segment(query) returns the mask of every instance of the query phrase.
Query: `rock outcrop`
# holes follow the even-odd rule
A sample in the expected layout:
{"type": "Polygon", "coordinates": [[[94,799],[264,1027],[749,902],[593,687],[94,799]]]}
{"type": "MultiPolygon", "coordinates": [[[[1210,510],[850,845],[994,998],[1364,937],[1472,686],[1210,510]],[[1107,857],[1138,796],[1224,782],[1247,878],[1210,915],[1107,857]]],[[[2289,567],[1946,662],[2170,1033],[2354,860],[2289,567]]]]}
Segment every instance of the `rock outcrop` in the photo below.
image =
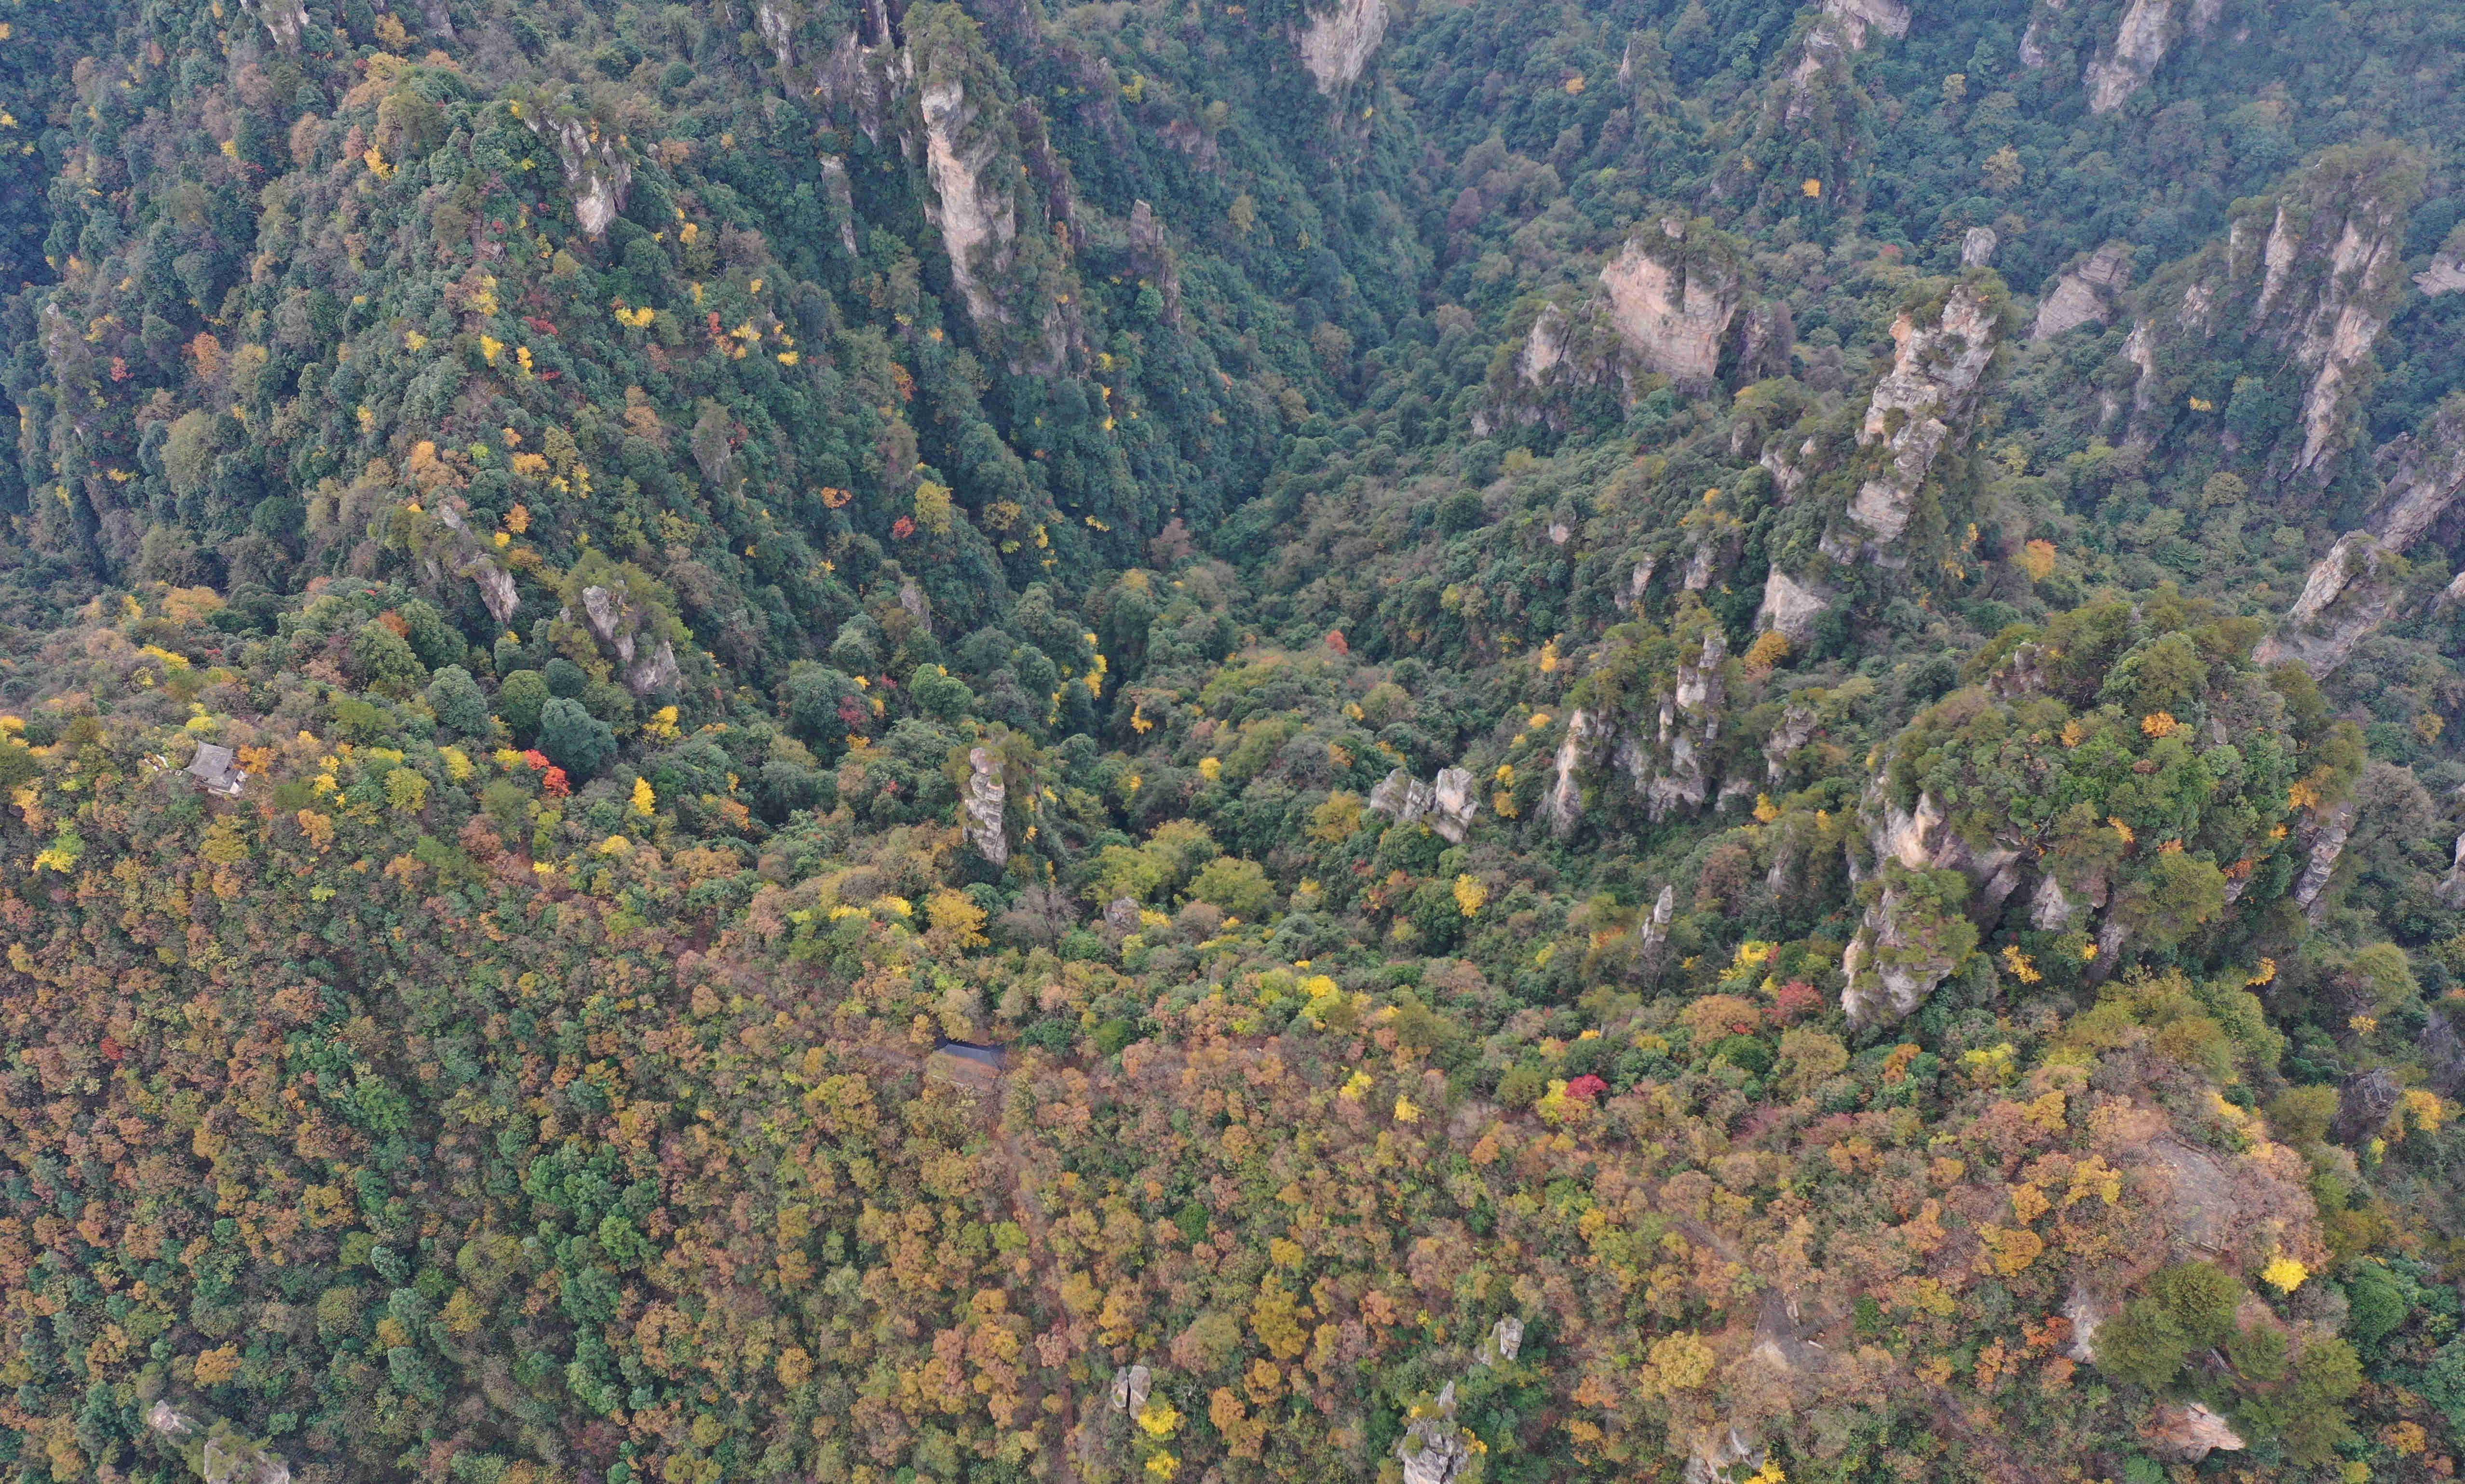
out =
{"type": "Polygon", "coordinates": [[[2239,1451],[2247,1446],[2227,1420],[2202,1404],[2195,1402],[2182,1405],[2160,1404],[2143,1431],[2143,1440],[2151,1456],[2167,1463],[2191,1464],[2205,1459],[2213,1451],[2239,1451]]]}
{"type": "Polygon", "coordinates": [[[1118,1367],[1110,1387],[1111,1405],[1116,1412],[1134,1418],[1147,1406],[1152,1390],[1152,1370],[1145,1363],[1133,1363],[1118,1367]]]}
{"type": "Polygon", "coordinates": [[[1709,232],[1674,217],[1661,222],[1656,233],[1638,233],[1601,272],[1599,279],[1610,297],[1614,328],[1642,367],[1689,385],[1710,383],[1718,366],[1721,343],[1743,299],[1742,277],[1728,254],[1703,241],[1709,232]]]}
{"type": "Polygon", "coordinates": [[[2130,0],[2110,51],[2088,63],[2084,76],[2092,114],[2105,114],[2119,109],[2147,82],[2175,41],[2178,28],[2173,0],[2130,0]]]}
{"type": "Polygon", "coordinates": [[[1641,787],[1649,817],[1655,823],[1681,809],[1691,811],[1704,807],[1714,784],[1712,748],[1720,737],[1725,696],[1723,670],[1728,654],[1724,631],[1715,625],[1705,630],[1698,656],[1679,663],[1674,689],[1662,698],[1654,743],[1648,755],[1632,742],[1620,745],[1619,764],[1641,787]]]}
{"type": "Polygon", "coordinates": [[[2109,322],[2115,311],[2117,296],[2129,285],[2132,270],[2132,250],[2128,244],[2109,241],[2085,259],[2059,275],[2041,300],[2031,335],[2032,342],[2043,342],[2083,324],[2109,322]]]}
{"type": "MultiPolygon", "coordinates": [[[[649,613],[619,590],[596,585],[582,588],[583,621],[604,653],[611,653],[627,687],[638,697],[672,689],[681,677],[671,642],[649,628],[649,613]]],[[[572,616],[568,609],[562,615],[569,622],[572,616]]]]}
{"type": "Polygon", "coordinates": [[[977,112],[969,106],[963,81],[957,78],[936,78],[925,84],[919,99],[925,129],[925,166],[932,192],[926,212],[944,240],[953,279],[977,324],[1005,322],[1009,317],[991,284],[1009,268],[1017,230],[1015,200],[1003,184],[988,188],[985,177],[1000,149],[1000,141],[992,132],[970,130],[977,112]]]}
{"type": "Polygon", "coordinates": [[[2338,447],[2346,421],[2348,389],[2383,330],[2403,276],[2402,253],[2409,198],[2381,186],[2367,172],[2324,175],[2278,203],[2256,266],[2262,277],[2252,319],[2313,375],[2300,416],[2305,439],[2295,468],[2312,470],[2338,447]]]}
{"type": "Polygon", "coordinates": [[[1539,805],[1538,815],[1560,838],[1570,834],[1584,817],[1584,805],[1578,772],[1590,764],[1610,728],[1580,707],[1570,714],[1566,732],[1554,756],[1552,783],[1539,805]]]}
{"type": "Polygon", "coordinates": [[[2339,1109],[2330,1128],[2330,1137],[2338,1142],[2357,1147],[2378,1136],[2403,1098],[2404,1087],[2384,1068],[2352,1074],[2341,1085],[2339,1109]]]}
{"type": "Polygon", "coordinates": [[[1824,615],[1830,611],[1832,599],[1821,587],[1802,581],[1774,566],[1767,574],[1763,600],[1756,622],[1758,631],[1782,632],[1794,650],[1803,650],[1812,638],[1824,615]]]}
{"type": "Polygon", "coordinates": [[[1895,39],[1905,36],[1911,24],[1911,11],[1903,0],[1823,0],[1822,11],[1843,28],[1843,34],[1853,49],[1863,48],[1869,26],[1895,39]]]}
{"type": "Polygon", "coordinates": [[[1721,1484],[1761,1472],[1769,1452],[1759,1440],[1743,1432],[1735,1425],[1721,1425],[1700,1436],[1689,1451],[1682,1475],[1685,1484],[1721,1484]]]}
{"type": "Polygon", "coordinates": [[[1363,77],[1389,24],[1385,0],[1339,0],[1330,9],[1314,14],[1297,37],[1301,61],[1321,93],[1331,99],[1340,97],[1363,77]]]}
{"type": "Polygon", "coordinates": [[[1451,1484],[1463,1472],[1472,1455],[1472,1448],[1455,1420],[1455,1384],[1449,1381],[1431,1409],[1415,1408],[1404,1435],[1397,1445],[1396,1457],[1402,1462],[1404,1484],[1451,1484]]]}
{"type": "Polygon", "coordinates": [[[2359,642],[2388,620],[2400,596],[2389,571],[2389,559],[2424,539],[2465,497],[2465,396],[2451,396],[2416,430],[2383,446],[2375,461],[2383,481],[2383,495],[2363,528],[2345,533],[2310,570],[2303,590],[2280,626],[2261,643],[2255,656],[2266,665],[2295,660],[2321,676],[2342,666],[2359,642]]]}
{"type": "Polygon", "coordinates": [[[2342,665],[2361,639],[2378,629],[2392,611],[2396,594],[2385,571],[2390,552],[2366,531],[2346,532],[2309,572],[2303,590],[2276,631],[2268,635],[2254,653],[2262,666],[2295,660],[2317,675],[2326,675],[2342,665]]]}
{"type": "Polygon", "coordinates": [[[1880,890],[1843,956],[1843,1010],[1857,1024],[1884,1023],[1906,1017],[1957,967],[1978,936],[1966,914],[1990,921],[2019,886],[2028,853],[2020,847],[2003,842],[1974,845],[1949,827],[1945,810],[1930,794],[1923,793],[1906,809],[1888,799],[1878,782],[1870,791],[1861,810],[1868,845],[1880,866],[1880,890]],[[1966,884],[1960,901],[1945,899],[1938,873],[1956,873],[1966,884]]]}
{"type": "Polygon", "coordinates": [[[1478,808],[1470,772],[1460,768],[1442,768],[1432,783],[1423,783],[1399,766],[1373,787],[1366,806],[1368,811],[1388,814],[1404,824],[1426,820],[1432,831],[1453,844],[1461,844],[1478,808]]]}
{"type": "MultiPolygon", "coordinates": [[[[301,0],[242,0],[243,8],[259,19],[278,47],[285,53],[298,53],[308,20],[307,11],[301,0]]],[[[446,39],[452,39],[451,24],[443,34],[446,39]]]]}
{"type": "Polygon", "coordinates": [[[1989,266],[2000,245],[1999,235],[1992,228],[1975,227],[1967,230],[1964,237],[1961,257],[1961,266],[1965,269],[1989,266]]]}
{"type": "Polygon", "coordinates": [[[467,502],[457,494],[445,497],[436,509],[437,521],[448,534],[445,540],[425,545],[420,554],[430,582],[441,587],[448,574],[470,579],[478,588],[482,604],[499,626],[509,624],[520,603],[513,575],[495,557],[492,545],[469,526],[467,502]]]}
{"type": "Polygon", "coordinates": [[[1825,551],[1836,560],[1854,560],[1863,547],[1881,565],[1904,565],[1905,555],[1892,550],[1913,517],[1918,493],[1941,451],[1959,433],[1965,434],[1986,372],[1992,362],[2000,337],[1996,309],[1980,289],[1965,281],[1950,292],[1936,318],[1922,326],[1905,313],[1891,327],[1897,349],[1893,366],[1876,385],[1857,436],[1860,448],[1878,448],[1885,457],[1882,466],[1863,481],[1845,513],[1850,529],[1836,528],[1825,538],[1825,551]]]}
{"type": "Polygon", "coordinates": [[[549,122],[525,114],[524,122],[535,134],[548,141],[555,149],[578,223],[588,237],[603,237],[622,207],[633,175],[623,135],[606,136],[597,121],[569,117],[549,122]]]}
{"type": "Polygon", "coordinates": [[[2414,276],[2413,281],[2418,291],[2427,297],[2437,297],[2451,293],[2465,292],[2465,246],[2436,255],[2426,269],[2414,276]]]}
{"type": "Polygon", "coordinates": [[[969,751],[970,772],[962,805],[965,831],[969,840],[988,862],[997,867],[1006,864],[1009,853],[1004,818],[1006,790],[998,762],[987,748],[978,745],[969,751]]]}
{"type": "Polygon", "coordinates": [[[1519,1355],[1524,1333],[1524,1324],[1519,1317],[1507,1316],[1497,1319],[1475,1361],[1477,1364],[1494,1365],[1513,1362],[1519,1355]]]}

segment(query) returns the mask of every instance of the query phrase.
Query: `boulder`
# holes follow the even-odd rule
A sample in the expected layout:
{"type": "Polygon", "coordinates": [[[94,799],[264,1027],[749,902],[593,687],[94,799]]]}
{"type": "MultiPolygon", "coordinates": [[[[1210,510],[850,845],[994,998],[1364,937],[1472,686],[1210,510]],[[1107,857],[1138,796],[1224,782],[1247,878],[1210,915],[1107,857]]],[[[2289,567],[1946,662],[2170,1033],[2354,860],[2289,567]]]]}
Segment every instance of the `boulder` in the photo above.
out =
{"type": "Polygon", "coordinates": [[[1993,229],[1986,227],[1969,228],[1964,237],[1960,263],[1964,269],[1989,266],[2000,244],[1999,235],[1993,229]]]}
{"type": "Polygon", "coordinates": [[[1111,1404],[1116,1411],[1134,1418],[1145,1408],[1150,1398],[1152,1386],[1152,1370],[1145,1363],[1133,1363],[1118,1367],[1111,1384],[1111,1404]]]}

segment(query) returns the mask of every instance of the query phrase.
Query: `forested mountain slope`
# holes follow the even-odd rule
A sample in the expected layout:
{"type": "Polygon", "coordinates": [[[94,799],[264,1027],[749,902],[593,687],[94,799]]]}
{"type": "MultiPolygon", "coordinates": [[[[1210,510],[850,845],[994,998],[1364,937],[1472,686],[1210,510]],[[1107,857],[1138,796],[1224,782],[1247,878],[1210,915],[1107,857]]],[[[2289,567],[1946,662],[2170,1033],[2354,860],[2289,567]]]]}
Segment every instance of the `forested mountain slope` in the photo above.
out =
{"type": "Polygon", "coordinates": [[[0,1468],[10,1478],[506,1484],[986,1480],[2445,1479],[2465,1441],[2465,11],[2422,0],[770,0],[615,5],[568,0],[0,0],[0,379],[18,414],[0,501],[0,1468]]]}

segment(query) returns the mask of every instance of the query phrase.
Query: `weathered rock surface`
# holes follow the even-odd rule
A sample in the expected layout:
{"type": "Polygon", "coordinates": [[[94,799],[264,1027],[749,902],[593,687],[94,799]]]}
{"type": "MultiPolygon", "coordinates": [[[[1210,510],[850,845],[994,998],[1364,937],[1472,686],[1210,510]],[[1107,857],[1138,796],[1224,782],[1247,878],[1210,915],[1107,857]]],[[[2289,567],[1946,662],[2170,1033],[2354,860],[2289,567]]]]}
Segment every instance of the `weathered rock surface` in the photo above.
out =
{"type": "Polygon", "coordinates": [[[1900,0],[1824,0],[1823,11],[1842,25],[1845,36],[1854,50],[1864,46],[1869,26],[1895,39],[1905,36],[1910,27],[1911,13],[1908,6],[1900,0]]]}
{"type": "MultiPolygon", "coordinates": [[[[1938,455],[1958,431],[1965,432],[1982,380],[1995,354],[1999,333],[1993,309],[1977,289],[1964,282],[1950,293],[1934,322],[1921,326],[1904,313],[1891,329],[1898,347],[1892,368],[1877,382],[1857,436],[1861,447],[1881,446],[1888,457],[1883,469],[1864,481],[1847,509],[1852,540],[1871,543],[1875,559],[1886,565],[1901,565],[1906,558],[1891,550],[1909,524],[1920,489],[1938,455]]],[[[1839,560],[1855,555],[1854,546],[1829,537],[1826,545],[1839,560]]]]}
{"type": "Polygon", "coordinates": [[[2079,263],[2060,275],[2041,300],[2030,338],[2034,342],[2043,342],[2084,324],[2108,322],[2114,313],[2115,296],[2129,285],[2132,270],[2132,251],[2127,243],[2108,242],[2079,263]]]}
{"type": "Polygon", "coordinates": [[[1524,1324],[1519,1318],[1508,1316],[1497,1320],[1483,1345],[1477,1363],[1491,1364],[1512,1362],[1519,1355],[1524,1333],[1524,1324]]]}
{"type": "Polygon", "coordinates": [[[2377,1136],[2403,1098],[2404,1087],[2386,1069],[2375,1069],[2348,1076],[2341,1086],[2339,1110],[2329,1129],[2331,1139],[2347,1145],[2361,1145],[2377,1136]]]}
{"type": "Polygon", "coordinates": [[[1552,782],[1538,808],[1539,817],[1561,838],[1572,832],[1583,817],[1582,786],[1576,774],[1589,763],[1597,748],[1609,738],[1609,727],[1579,707],[1570,714],[1566,733],[1554,757],[1552,782]]]}
{"type": "Polygon", "coordinates": [[[2238,1451],[2247,1445],[2223,1417],[2197,1402],[2181,1405],[2162,1404],[2156,1407],[2142,1436],[2149,1453],[2163,1462],[2193,1464],[2207,1458],[2211,1451],[2238,1451]]]}
{"type": "Polygon", "coordinates": [[[925,167],[933,192],[926,209],[935,228],[942,233],[951,265],[952,280],[965,299],[972,319],[981,325],[1007,321],[1008,317],[993,283],[1009,268],[1017,228],[1015,200],[1004,186],[988,188],[984,176],[999,151],[999,139],[989,131],[971,131],[977,113],[969,106],[962,79],[944,77],[928,80],[919,99],[925,128],[925,167]]]}
{"type": "Polygon", "coordinates": [[[2383,570],[2390,553],[2367,531],[2347,531],[2309,572],[2303,590],[2276,631],[2264,639],[2254,653],[2255,661],[2265,666],[2295,660],[2317,675],[2325,675],[2342,665],[2359,640],[2377,629],[2392,611],[2395,594],[2383,570]]]}
{"type": "MultiPolygon", "coordinates": [[[[242,0],[243,8],[257,17],[278,48],[287,53],[298,53],[308,19],[303,0],[242,0]]],[[[449,23],[443,34],[447,40],[453,35],[449,23]]]]}
{"type": "Polygon", "coordinates": [[[1964,269],[1989,266],[2000,245],[1999,235],[1992,228],[1975,227],[1967,230],[1964,237],[1960,263],[1964,269]]]}
{"type": "Polygon", "coordinates": [[[1301,60],[1321,92],[1330,98],[1339,97],[1364,75],[1370,59],[1382,42],[1389,22],[1385,0],[1339,0],[1332,8],[1313,15],[1298,38],[1301,60]]]}
{"type": "Polygon", "coordinates": [[[1432,782],[1423,783],[1402,767],[1396,767],[1372,788],[1366,807],[1371,812],[1388,814],[1406,825],[1427,819],[1431,829],[1451,843],[1461,844],[1479,807],[1473,793],[1473,777],[1466,769],[1449,767],[1440,770],[1432,782]]]}
{"type": "Polygon", "coordinates": [[[1647,368],[1684,383],[1709,383],[1718,365],[1721,341],[1743,299],[1743,287],[1736,268],[1691,244],[1689,224],[1673,217],[1662,222],[1657,233],[1637,233],[1599,275],[1610,297],[1615,329],[1634,357],[1647,368]]]}
{"type": "Polygon", "coordinates": [[[1462,1473],[1473,1452],[1455,1420],[1455,1384],[1449,1381],[1431,1411],[1413,1417],[1397,1446],[1396,1457],[1402,1462],[1405,1484],[1450,1484],[1462,1473]]]}
{"type": "Polygon", "coordinates": [[[2131,0],[2110,51],[2088,63],[2084,76],[2092,114],[2115,112],[2145,84],[2176,40],[2177,27],[2173,0],[2131,0]]]}
{"type": "Polygon", "coordinates": [[[1682,1476],[1685,1484],[1721,1484],[1760,1472],[1767,1457],[1767,1451],[1758,1440],[1742,1432],[1736,1426],[1721,1425],[1699,1437],[1690,1451],[1682,1476]]]}
{"type": "Polygon", "coordinates": [[[982,745],[969,750],[970,773],[963,805],[966,833],[980,854],[994,867],[1006,864],[1009,853],[1004,819],[1006,789],[997,760],[982,745]]]}
{"type": "Polygon", "coordinates": [[[1118,1366],[1111,1386],[1111,1403],[1117,1412],[1135,1417],[1146,1406],[1152,1391],[1152,1372],[1150,1367],[1143,1362],[1118,1366]]]}
{"type": "Polygon", "coordinates": [[[1781,632],[1794,649],[1802,649],[1811,640],[1823,616],[1831,609],[1832,597],[1818,587],[1803,583],[1775,566],[1767,574],[1763,600],[1756,622],[1758,630],[1781,632]]]}
{"type": "Polygon", "coordinates": [[[523,119],[534,134],[547,140],[555,149],[578,222],[585,233],[593,238],[603,237],[622,207],[633,174],[622,138],[605,136],[596,121],[570,118],[548,122],[527,116],[523,119]]]}

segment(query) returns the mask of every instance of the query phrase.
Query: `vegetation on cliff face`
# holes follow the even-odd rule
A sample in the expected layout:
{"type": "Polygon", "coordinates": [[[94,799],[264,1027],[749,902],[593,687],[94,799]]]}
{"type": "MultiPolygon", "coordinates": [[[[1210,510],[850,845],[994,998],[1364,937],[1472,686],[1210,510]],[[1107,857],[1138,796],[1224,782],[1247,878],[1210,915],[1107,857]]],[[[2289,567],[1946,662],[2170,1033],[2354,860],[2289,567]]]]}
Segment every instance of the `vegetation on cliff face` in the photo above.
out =
{"type": "Polygon", "coordinates": [[[0,378],[18,414],[0,506],[0,1478],[473,1483],[1382,1480],[2448,1478],[2465,1440],[2465,977],[2459,560],[2465,557],[2463,18],[2417,1],[2092,5],[1455,0],[1051,6],[1033,0],[0,2],[0,378]],[[209,742],[249,775],[225,798],[180,771],[209,742]]]}

